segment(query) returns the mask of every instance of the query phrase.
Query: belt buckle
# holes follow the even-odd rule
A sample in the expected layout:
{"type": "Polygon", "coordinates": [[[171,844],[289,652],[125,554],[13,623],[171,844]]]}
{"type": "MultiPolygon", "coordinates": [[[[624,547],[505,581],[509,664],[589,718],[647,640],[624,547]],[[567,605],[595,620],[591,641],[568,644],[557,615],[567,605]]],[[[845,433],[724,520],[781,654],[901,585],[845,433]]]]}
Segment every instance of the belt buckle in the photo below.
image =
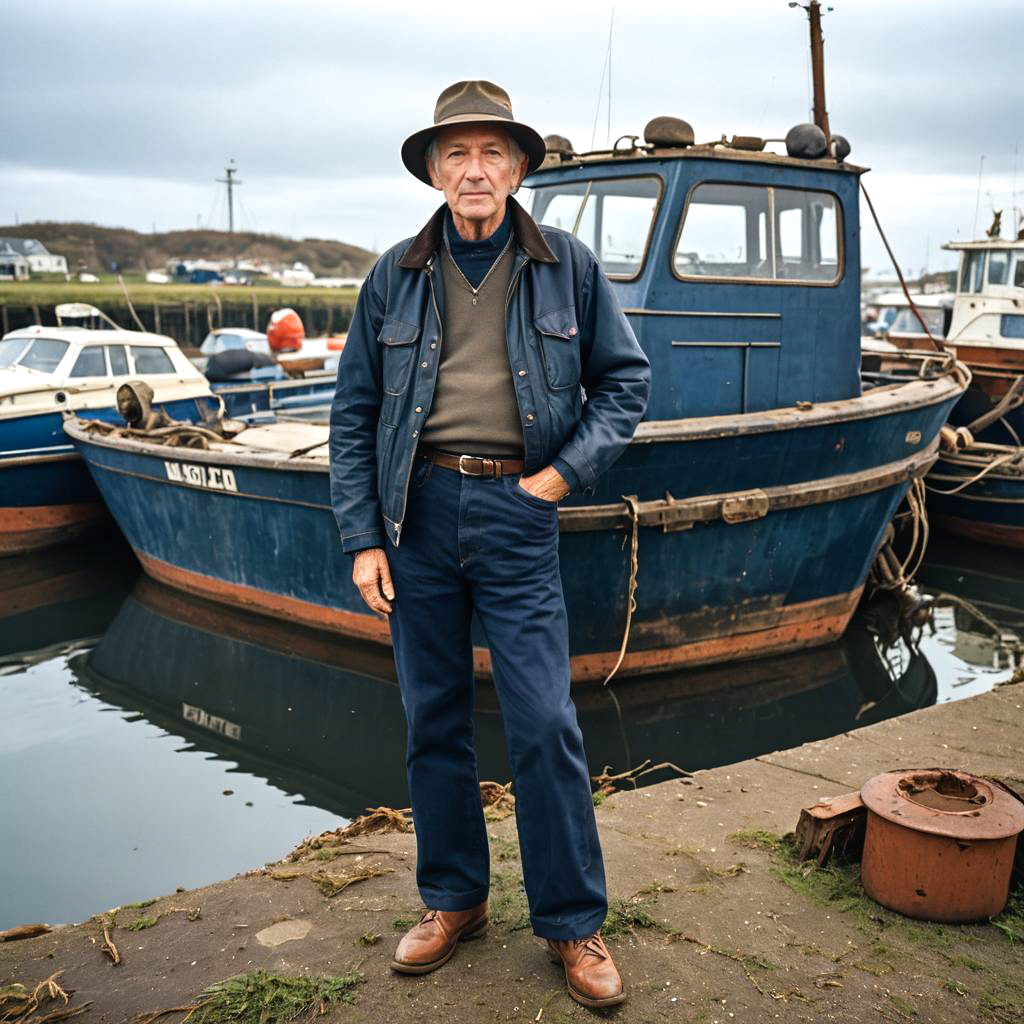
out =
{"type": "Polygon", "coordinates": [[[467,454],[459,454],[459,460],[458,469],[461,474],[475,477],[496,476],[496,466],[499,464],[494,460],[478,456],[467,454]],[[473,459],[477,461],[481,464],[479,472],[474,473],[464,467],[462,461],[466,459],[473,459]]]}

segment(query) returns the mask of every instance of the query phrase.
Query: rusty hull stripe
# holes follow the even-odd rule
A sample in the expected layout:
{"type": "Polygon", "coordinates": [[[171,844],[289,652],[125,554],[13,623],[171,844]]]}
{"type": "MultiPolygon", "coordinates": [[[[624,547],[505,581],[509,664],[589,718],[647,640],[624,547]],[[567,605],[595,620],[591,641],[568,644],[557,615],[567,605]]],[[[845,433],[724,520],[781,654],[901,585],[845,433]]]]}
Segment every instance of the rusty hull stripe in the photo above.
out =
{"type": "Polygon", "coordinates": [[[1024,549],[1024,528],[969,520],[945,514],[931,513],[930,518],[935,527],[971,540],[987,544],[1020,549],[1024,549]]]}
{"type": "Polygon", "coordinates": [[[59,540],[71,537],[105,518],[107,514],[105,506],[99,502],[73,504],[58,506],[33,506],[10,508],[0,508],[0,555],[26,553],[51,544],[59,540]]]}
{"type": "MultiPolygon", "coordinates": [[[[771,610],[771,625],[762,617],[748,619],[749,632],[707,639],[653,650],[627,652],[619,674],[640,673],[708,663],[727,657],[731,659],[751,658],[828,643],[842,634],[860,597],[861,586],[853,592],[771,610]]],[[[240,584],[233,584],[171,565],[137,550],[136,554],[148,574],[159,581],[197,595],[301,624],[390,645],[389,627],[383,617],[334,609],[240,584]]],[[[569,660],[573,682],[600,681],[617,660],[617,650],[574,656],[569,660]]],[[[474,671],[483,678],[491,675],[490,652],[485,648],[474,648],[474,671]]]]}
{"type": "Polygon", "coordinates": [[[390,643],[389,627],[384,617],[345,611],[274,593],[243,584],[232,583],[199,573],[177,567],[144,553],[136,548],[135,553],[146,572],[159,581],[195,594],[223,602],[240,608],[254,610],[290,621],[383,643],[390,643]]]}

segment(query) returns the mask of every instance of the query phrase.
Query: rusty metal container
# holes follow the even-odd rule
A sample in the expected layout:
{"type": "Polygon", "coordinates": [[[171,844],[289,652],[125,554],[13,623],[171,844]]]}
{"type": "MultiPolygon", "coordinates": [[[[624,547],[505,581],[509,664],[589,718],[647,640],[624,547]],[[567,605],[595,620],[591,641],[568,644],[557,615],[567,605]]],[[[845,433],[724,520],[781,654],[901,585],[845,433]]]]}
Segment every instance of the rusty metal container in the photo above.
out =
{"type": "Polygon", "coordinates": [[[1018,833],[1024,830],[1024,805],[998,786],[962,771],[932,769],[883,773],[867,781],[860,794],[868,811],[862,865],[862,881],[867,894],[884,906],[913,918],[943,922],[977,921],[998,914],[1006,904],[1018,833]]]}

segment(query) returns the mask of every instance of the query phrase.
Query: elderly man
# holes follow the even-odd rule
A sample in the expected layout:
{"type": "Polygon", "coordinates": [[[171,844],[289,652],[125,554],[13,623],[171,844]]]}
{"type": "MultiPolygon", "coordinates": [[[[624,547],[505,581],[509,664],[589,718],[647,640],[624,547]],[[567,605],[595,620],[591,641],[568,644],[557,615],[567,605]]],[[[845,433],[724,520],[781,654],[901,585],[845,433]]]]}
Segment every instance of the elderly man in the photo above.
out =
{"type": "Polygon", "coordinates": [[[650,368],[593,254],[569,233],[537,225],[510,195],[546,155],[537,132],[514,120],[507,93],[487,81],[451,85],[438,98],[433,125],[407,138],[401,153],[408,171],[443,193],[446,201],[418,235],[383,254],[362,288],[341,362],[331,418],[331,488],[344,550],[354,554],[353,579],[369,608],[388,617],[408,731],[407,770],[417,841],[417,882],[427,913],[400,941],[391,965],[400,973],[425,974],[449,960],[459,940],[480,934],[487,924],[489,857],[473,743],[474,658],[469,625],[474,611],[487,638],[494,684],[502,707],[515,788],[521,860],[532,925],[563,969],[572,998],[596,1008],[624,1000],[620,977],[598,932],[607,912],[605,881],[586,760],[569,689],[568,631],[558,561],[558,501],[575,488],[589,489],[626,446],[646,407],[650,368]]]}

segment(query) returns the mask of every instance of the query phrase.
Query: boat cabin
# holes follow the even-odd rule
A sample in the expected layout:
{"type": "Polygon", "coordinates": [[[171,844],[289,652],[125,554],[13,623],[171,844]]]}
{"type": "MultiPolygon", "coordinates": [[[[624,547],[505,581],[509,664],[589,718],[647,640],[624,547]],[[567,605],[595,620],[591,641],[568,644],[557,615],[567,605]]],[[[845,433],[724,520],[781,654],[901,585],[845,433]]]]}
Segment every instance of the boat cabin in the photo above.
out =
{"type": "Polygon", "coordinates": [[[957,292],[949,334],[950,341],[1015,347],[1024,347],[1024,239],[1015,241],[995,238],[978,241],[946,244],[945,249],[960,252],[960,263],[957,281],[957,292]]]}
{"type": "Polygon", "coordinates": [[[163,402],[211,394],[206,378],[193,366],[170,337],[134,331],[32,325],[6,334],[0,341],[0,416],[7,417],[66,409],[94,409],[114,407],[117,388],[126,381],[144,379],[153,387],[157,402],[163,402]]]}
{"type": "Polygon", "coordinates": [[[861,170],[829,155],[811,159],[766,152],[764,140],[743,138],[700,145],[661,139],[648,127],[646,145],[630,135],[628,145],[590,154],[573,154],[566,140],[527,180],[528,206],[535,220],[573,232],[597,254],[650,361],[655,384],[645,418],[659,420],[743,413],[857,397],[860,393],[860,272],[858,183],[861,170]]]}

